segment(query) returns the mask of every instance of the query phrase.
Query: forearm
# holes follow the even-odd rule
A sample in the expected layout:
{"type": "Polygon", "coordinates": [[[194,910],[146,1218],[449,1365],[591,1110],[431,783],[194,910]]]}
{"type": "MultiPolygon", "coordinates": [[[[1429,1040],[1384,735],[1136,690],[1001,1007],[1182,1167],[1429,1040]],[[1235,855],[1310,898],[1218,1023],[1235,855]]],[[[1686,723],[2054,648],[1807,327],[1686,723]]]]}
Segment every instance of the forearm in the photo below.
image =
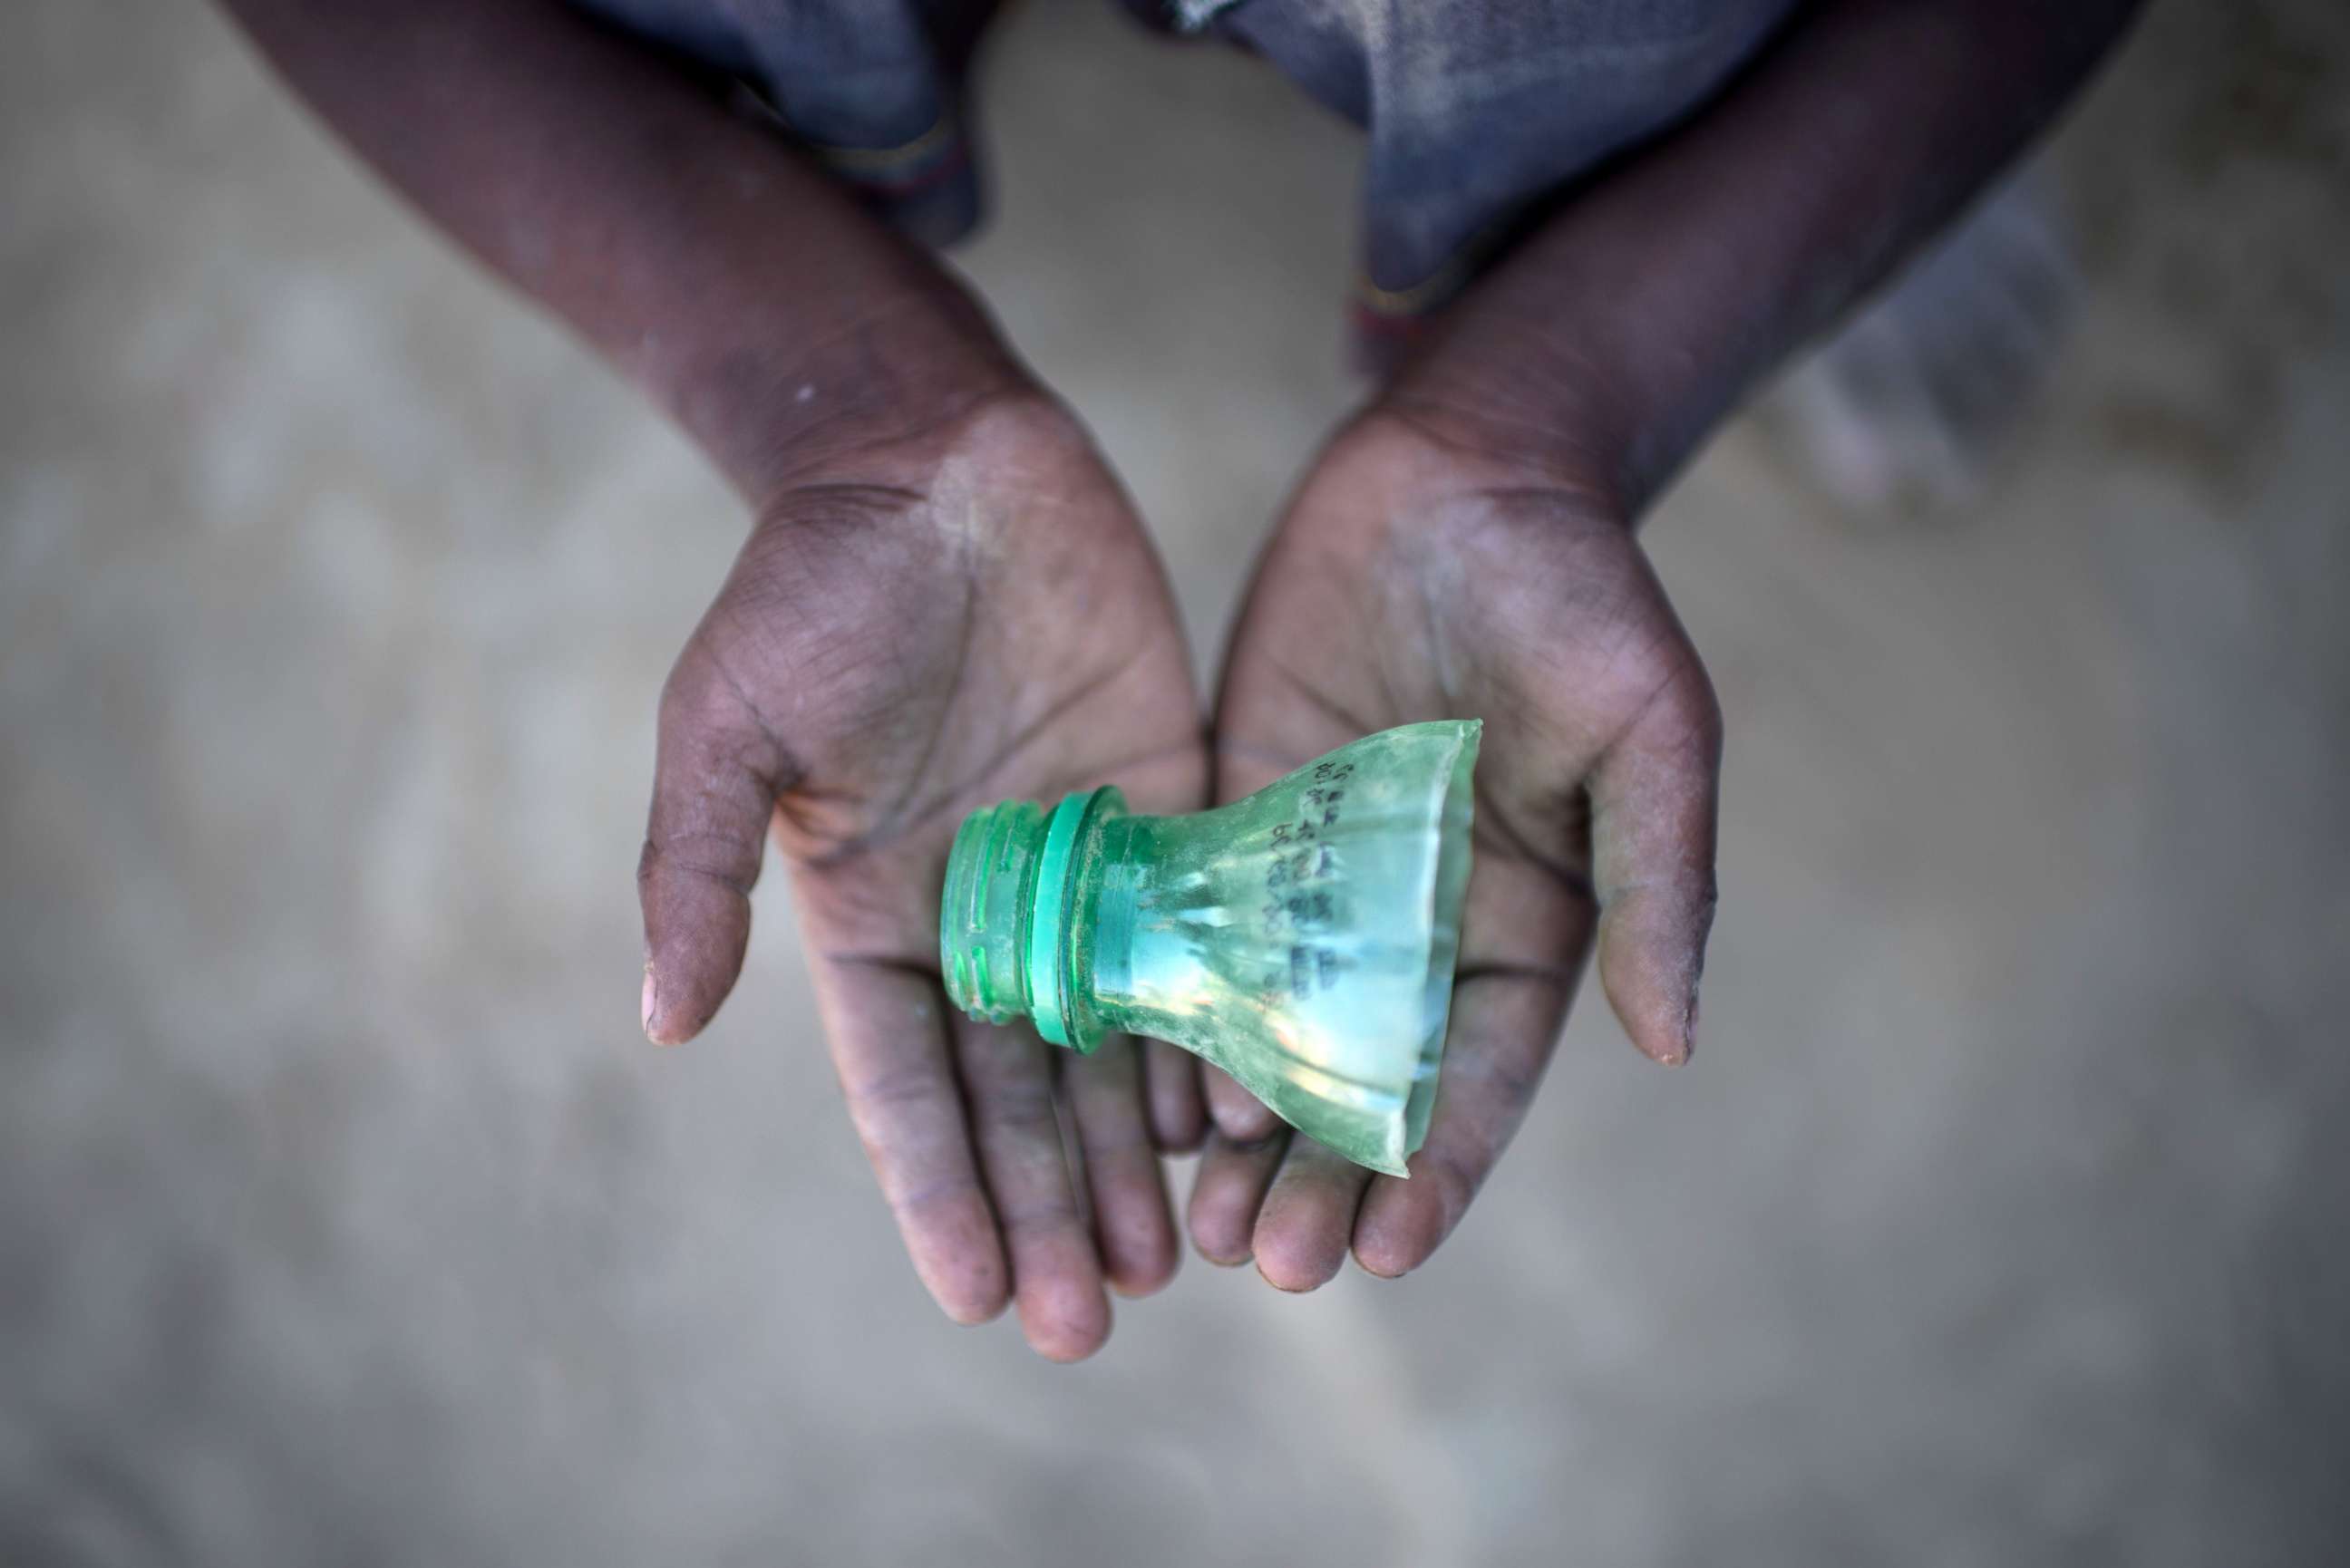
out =
{"type": "Polygon", "coordinates": [[[1768,57],[1698,120],[1575,199],[1466,296],[1388,393],[1389,400],[1512,457],[1596,476],[1635,513],[1759,375],[1838,316],[1963,205],[2058,111],[2123,29],[2136,0],[1837,0],[1801,18],[1768,57]]]}
{"type": "Polygon", "coordinates": [[[1016,375],[978,307],[924,255],[875,223],[773,133],[727,110],[682,72],[550,0],[406,0],[396,5],[328,0],[223,0],[288,81],[355,150],[447,233],[517,286],[555,311],[665,407],[754,500],[814,452],[888,421],[932,418],[942,402],[993,390],[1016,375]]]}

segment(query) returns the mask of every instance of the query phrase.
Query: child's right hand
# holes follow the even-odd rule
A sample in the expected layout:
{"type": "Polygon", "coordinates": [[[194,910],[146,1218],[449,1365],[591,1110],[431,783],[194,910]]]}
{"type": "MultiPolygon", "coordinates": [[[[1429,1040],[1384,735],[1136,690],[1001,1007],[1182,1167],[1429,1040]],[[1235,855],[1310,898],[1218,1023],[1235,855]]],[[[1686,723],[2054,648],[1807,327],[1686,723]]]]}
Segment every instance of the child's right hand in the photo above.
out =
{"type": "Polygon", "coordinates": [[[757,521],[733,572],[674,668],[662,705],[654,802],[639,877],[647,929],[644,1026],[657,1041],[683,1041],[705,1025],[737,978],[769,825],[795,869],[801,931],[849,1106],[921,1278],[952,1317],[975,1322],[1016,1298],[1030,1342],[1061,1359],[1089,1354],[1109,1328],[1104,1283],[1144,1293],[1167,1280],[1178,1252],[1154,1148],[1200,1137],[1196,1075],[1116,1041],[1089,1059],[1055,1062],[1032,1033],[983,1029],[950,1016],[939,977],[937,918],[943,864],[958,820],[973,806],[1114,781],[1142,808],[1194,809],[1205,794],[1202,728],[1179,625],[1159,567],[1122,494],[1072,419],[1014,365],[979,309],[925,254],[881,228],[803,155],[628,36],[536,0],[414,0],[392,8],[226,0],[270,57],[338,132],[452,236],[601,349],[676,417],[752,504],[757,521]],[[1068,1096],[1092,1199],[1092,1231],[1083,1224],[1055,1112],[1056,1085],[1068,1096]]]}
{"type": "Polygon", "coordinates": [[[1070,415],[1039,392],[1017,390],[969,400],[933,422],[904,421],[868,441],[829,431],[820,456],[775,486],[727,582],[680,657],[662,700],[655,794],[639,875],[647,936],[644,1026],[656,1042],[683,1042],[705,1026],[736,980],[769,826],[792,870],[800,929],[848,1107],[920,1277],[951,1318],[977,1323],[1015,1300],[1030,1344],[1055,1360],[1091,1354],[1110,1328],[1104,1284],[1143,1294],[1169,1280],[1179,1251],[1156,1150],[1197,1140],[1201,1120],[1189,1059],[1160,1045],[1148,1071],[1136,1044],[1116,1038],[1087,1058],[1053,1050],[1026,1028],[974,1025],[946,1003],[938,970],[940,879],[952,834],[966,812],[1010,796],[1052,801],[1069,789],[1116,782],[1139,809],[1191,810],[1204,803],[1205,763],[1199,709],[1178,620],[1159,566],[1124,496],[1070,415]],[[1094,1208],[1087,1231],[1055,1115],[1055,1093],[1066,1094],[1094,1208]]]}

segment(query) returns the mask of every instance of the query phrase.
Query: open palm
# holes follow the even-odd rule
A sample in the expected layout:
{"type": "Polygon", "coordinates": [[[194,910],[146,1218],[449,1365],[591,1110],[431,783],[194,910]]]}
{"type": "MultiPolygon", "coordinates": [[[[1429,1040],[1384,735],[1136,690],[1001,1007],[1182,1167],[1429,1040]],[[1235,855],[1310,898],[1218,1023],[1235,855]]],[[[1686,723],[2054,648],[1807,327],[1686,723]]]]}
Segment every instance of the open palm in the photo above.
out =
{"type": "Polygon", "coordinates": [[[1232,800],[1335,744],[1397,723],[1472,716],[1486,723],[1476,791],[1475,846],[1447,1052],[1430,1133],[1406,1180],[1371,1175],[1280,1126],[1232,1082],[1211,1073],[1207,1089],[1218,1128],[1191,1197],[1191,1229],[1203,1253],[1228,1263],[1252,1258],[1275,1285],[1306,1290],[1332,1277],[1351,1250],[1372,1272],[1397,1275],[1422,1263],[1460,1219],[1531,1104],[1595,936],[1607,994],[1637,1045],[1659,1062],[1683,1062],[1693,1044],[1698,975],[1713,904],[1713,842],[1721,722],[1707,678],[1629,530],[1601,488],[1489,458],[1420,421],[1374,411],[1339,436],[1302,487],[1261,563],[1231,644],[1216,713],[1215,796],[1232,800]]]}
{"type": "Polygon", "coordinates": [[[992,401],[950,423],[829,458],[770,499],[721,594],[681,655],[664,693],[656,790],[639,876],[647,930],[645,1028],[659,1042],[682,1041],[704,1026],[735,981],[748,936],[751,893],[770,829],[792,871],[801,931],[847,1102],[920,1277],[951,1317],[978,1322],[1015,1298],[1030,1342],[1056,1359],[1087,1355],[1108,1333],[1104,1282],[1139,1293],[1168,1279],[1177,1252],[1155,1146],[1198,1136],[1188,1072],[1147,1071],[1137,1045],[1115,1039],[1090,1058],[1053,1052],[1024,1027],[991,1029],[951,1012],[938,977],[940,877],[951,836],[964,813],[1008,796],[1050,800],[1073,788],[1114,782],[1144,809],[1190,810],[1202,803],[1206,763],[1189,663],[1160,570],[1118,489],[1071,419],[1045,399],[1024,395],[992,401]],[[1083,1155],[1072,1170],[1055,1114],[1064,1094],[1083,1155]]]}

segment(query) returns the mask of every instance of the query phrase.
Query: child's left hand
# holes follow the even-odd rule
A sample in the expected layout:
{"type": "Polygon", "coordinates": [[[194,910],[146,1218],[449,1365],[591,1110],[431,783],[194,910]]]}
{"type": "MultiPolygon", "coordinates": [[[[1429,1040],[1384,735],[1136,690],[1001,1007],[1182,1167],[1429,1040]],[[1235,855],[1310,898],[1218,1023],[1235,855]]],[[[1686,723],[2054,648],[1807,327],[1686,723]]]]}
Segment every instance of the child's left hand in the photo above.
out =
{"type": "Polygon", "coordinates": [[[1219,1132],[1202,1163],[1190,1209],[1194,1242],[1211,1260],[1248,1260],[1282,1289],[1308,1290],[1332,1278],[1349,1251],[1373,1273],[1400,1275],[1425,1262],[1460,1219],[1528,1109],[1596,935],[1607,996],[1637,1046],[1661,1063],[1684,1062],[1694,1042],[1699,973],[1711,913],[1720,717],[1707,676],[1622,514],[1603,489],[1572,475],[1492,458],[1440,415],[1387,409],[1362,418],[1329,447],[1281,524],[1245,601],[1222,680],[1216,729],[1216,797],[1236,799],[1330,746],[1393,725],[1449,716],[1483,719],[1472,866],[1441,1085],[1428,1137],[1404,1180],[1372,1174],[1287,1131],[1233,1082],[1210,1069],[1208,1090],[1219,1132]]]}

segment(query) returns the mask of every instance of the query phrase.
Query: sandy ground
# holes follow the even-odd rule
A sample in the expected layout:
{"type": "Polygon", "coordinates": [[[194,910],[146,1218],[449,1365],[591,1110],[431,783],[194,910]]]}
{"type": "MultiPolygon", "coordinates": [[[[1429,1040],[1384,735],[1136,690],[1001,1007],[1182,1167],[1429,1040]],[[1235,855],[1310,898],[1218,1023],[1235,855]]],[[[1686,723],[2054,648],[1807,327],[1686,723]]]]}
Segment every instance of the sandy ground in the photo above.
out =
{"type": "MultiPolygon", "coordinates": [[[[2077,336],[2028,432],[1974,506],[1933,524],[1874,523],[1827,505],[1753,422],[1730,431],[1665,502],[1648,535],[1730,713],[1722,911],[1696,1070],[1648,1070],[1586,1007],[1514,1152],[1435,1267],[1394,1285],[1352,1274],[1303,1300],[1194,1262],[1081,1369],[1037,1363],[1009,1327],[951,1328],[905,1267],[819,1053],[781,878],[765,886],[749,979],[702,1044],[662,1055],[639,1040],[634,887],[658,682],[737,542],[743,519],[689,450],[570,344],[443,252],[318,135],[208,13],[19,0],[0,80],[0,1559],[30,1564],[1253,1563],[2319,1563],[2349,1553],[2349,896],[2350,629],[2339,611],[2350,571],[2350,12],[2328,3],[2161,8],[2052,153],[2089,280],[2077,336]]],[[[1212,650],[1254,539],[1313,440],[1347,405],[1335,303],[1347,275],[1355,140],[1243,57],[1152,45],[1096,5],[1053,0],[1010,17],[985,64],[1000,222],[964,259],[1024,347],[1092,422],[1153,518],[1201,649],[1212,650]]]]}

